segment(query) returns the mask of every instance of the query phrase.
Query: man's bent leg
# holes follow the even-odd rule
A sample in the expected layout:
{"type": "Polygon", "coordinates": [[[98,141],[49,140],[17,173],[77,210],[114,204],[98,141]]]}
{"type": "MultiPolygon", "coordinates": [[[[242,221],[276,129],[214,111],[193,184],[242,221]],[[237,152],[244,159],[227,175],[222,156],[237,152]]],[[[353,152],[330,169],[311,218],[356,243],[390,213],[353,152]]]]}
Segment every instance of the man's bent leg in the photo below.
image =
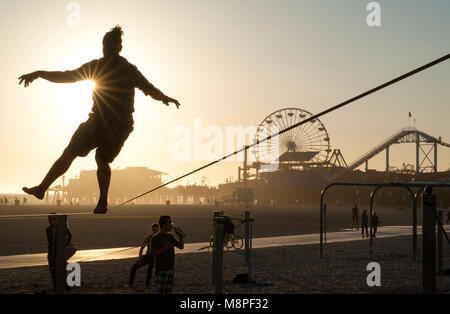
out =
{"type": "Polygon", "coordinates": [[[107,205],[108,193],[110,182],[111,174],[111,170],[108,162],[106,161],[97,153],[96,156],[97,168],[98,166],[97,173],[97,177],[100,191],[100,195],[98,203],[94,213],[99,213],[104,214],[107,210],[107,205]]]}
{"type": "Polygon", "coordinates": [[[23,191],[29,194],[34,196],[39,199],[43,199],[46,191],[55,180],[62,175],[67,171],[74,160],[77,156],[70,152],[65,150],[58,160],[54,163],[41,183],[41,184],[32,188],[23,187],[23,191]]]}

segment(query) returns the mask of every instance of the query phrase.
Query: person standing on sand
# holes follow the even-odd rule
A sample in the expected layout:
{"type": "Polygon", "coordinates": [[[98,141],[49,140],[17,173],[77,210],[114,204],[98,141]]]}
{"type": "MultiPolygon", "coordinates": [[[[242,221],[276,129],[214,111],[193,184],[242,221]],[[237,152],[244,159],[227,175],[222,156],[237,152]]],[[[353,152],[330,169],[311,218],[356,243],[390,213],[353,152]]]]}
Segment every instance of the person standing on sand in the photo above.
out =
{"type": "Polygon", "coordinates": [[[129,284],[133,285],[135,278],[136,273],[138,269],[146,265],[148,265],[147,275],[145,284],[148,289],[150,282],[154,266],[154,257],[150,256],[151,250],[151,238],[159,232],[159,224],[155,223],[151,225],[152,234],[146,237],[140,249],[139,254],[139,259],[132,267],[130,275],[129,284]],[[146,255],[142,256],[145,247],[147,247],[146,255]]]}
{"type": "Polygon", "coordinates": [[[368,210],[364,209],[361,215],[361,230],[362,238],[364,238],[364,230],[367,238],[368,236],[369,238],[368,229],[368,216],[367,211],[368,210]]]}
{"type": "Polygon", "coordinates": [[[155,256],[155,270],[156,292],[160,294],[171,294],[174,280],[174,266],[175,262],[174,245],[182,251],[184,248],[184,237],[182,232],[178,231],[179,241],[176,240],[173,235],[169,233],[173,227],[173,223],[170,216],[160,216],[159,221],[160,231],[151,238],[151,256],[155,256]]]}
{"type": "Polygon", "coordinates": [[[359,230],[358,222],[359,218],[359,209],[357,205],[356,203],[355,205],[352,209],[352,231],[356,225],[356,229],[359,230]]]}
{"type": "Polygon", "coordinates": [[[379,218],[376,212],[374,211],[373,210],[372,217],[372,221],[371,221],[373,229],[373,237],[377,237],[376,236],[377,229],[379,225],[382,222],[378,220],[380,219],[379,218]]]}
{"type": "Polygon", "coordinates": [[[108,191],[111,177],[111,170],[109,165],[120,152],[124,143],[133,129],[134,96],[135,88],[139,88],[144,94],[163,102],[166,106],[173,102],[178,109],[180,105],[178,101],[165,95],[148,81],[135,66],[119,55],[122,49],[122,38],[123,32],[120,26],[116,26],[103,36],[103,58],[93,60],[72,71],[56,72],[38,71],[21,76],[19,84],[24,83],[24,88],[39,77],[55,83],[72,83],[83,80],[91,80],[96,83],[93,93],[93,105],[87,121],[81,124],[73,135],[71,140],[59,159],[54,163],[41,183],[33,188],[23,187],[23,191],[42,200],[47,190],[56,179],[67,171],[76,157],[85,157],[92,149],[97,148],[95,158],[98,167],[97,176],[100,192],[100,196],[93,214],[105,214],[107,210],[108,191]]]}

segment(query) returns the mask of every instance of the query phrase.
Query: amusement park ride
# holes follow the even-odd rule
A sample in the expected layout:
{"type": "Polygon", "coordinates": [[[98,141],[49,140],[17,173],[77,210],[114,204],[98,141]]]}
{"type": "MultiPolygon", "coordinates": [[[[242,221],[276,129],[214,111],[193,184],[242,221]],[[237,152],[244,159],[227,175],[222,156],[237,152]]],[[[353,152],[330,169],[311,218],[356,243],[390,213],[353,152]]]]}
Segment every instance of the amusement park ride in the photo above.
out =
{"type": "MultiPolygon", "coordinates": [[[[437,146],[450,147],[448,143],[444,142],[441,137],[437,138],[415,128],[409,127],[400,130],[348,165],[339,149],[331,149],[330,136],[324,124],[318,119],[314,119],[279,136],[273,137],[262,144],[256,145],[252,151],[255,157],[256,161],[248,165],[246,160],[243,167],[238,167],[238,182],[251,178],[260,179],[266,165],[277,164],[272,168],[279,172],[288,171],[306,171],[310,170],[320,174],[327,181],[335,181],[347,173],[355,170],[362,165],[365,165],[365,172],[369,170],[368,165],[370,160],[385,150],[386,156],[386,166],[385,171],[388,178],[390,173],[406,173],[418,175],[422,173],[437,173],[437,146]],[[413,142],[416,146],[415,165],[405,164],[400,168],[390,165],[390,147],[395,144],[404,144],[413,142]]],[[[313,114],[303,109],[295,108],[284,108],[270,114],[259,124],[255,137],[255,141],[270,135],[313,116],[313,114]]]]}

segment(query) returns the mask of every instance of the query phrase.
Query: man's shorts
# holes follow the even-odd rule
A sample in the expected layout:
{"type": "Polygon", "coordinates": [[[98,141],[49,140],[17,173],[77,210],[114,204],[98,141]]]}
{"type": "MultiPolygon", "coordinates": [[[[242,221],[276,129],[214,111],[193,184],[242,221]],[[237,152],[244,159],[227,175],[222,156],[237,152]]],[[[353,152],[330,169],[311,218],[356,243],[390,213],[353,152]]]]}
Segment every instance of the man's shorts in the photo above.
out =
{"type": "Polygon", "coordinates": [[[155,273],[156,289],[156,293],[163,294],[169,294],[172,292],[172,288],[174,280],[174,271],[173,269],[171,270],[164,271],[156,270],[155,273]]]}
{"type": "Polygon", "coordinates": [[[133,126],[125,127],[106,128],[91,117],[85,122],[80,124],[78,128],[73,135],[68,145],[65,150],[77,156],[83,157],[87,155],[92,149],[97,148],[96,152],[96,156],[105,161],[111,163],[119,153],[129,135],[133,130],[133,126]]]}

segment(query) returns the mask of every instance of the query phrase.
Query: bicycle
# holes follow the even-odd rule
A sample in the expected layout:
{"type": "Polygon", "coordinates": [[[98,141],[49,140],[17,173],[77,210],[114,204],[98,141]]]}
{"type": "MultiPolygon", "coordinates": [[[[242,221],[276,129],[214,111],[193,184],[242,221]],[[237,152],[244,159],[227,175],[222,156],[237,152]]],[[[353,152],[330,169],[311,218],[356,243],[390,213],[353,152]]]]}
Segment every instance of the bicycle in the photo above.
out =
{"type": "MultiPolygon", "coordinates": [[[[228,234],[224,237],[224,247],[228,249],[230,249],[234,248],[235,250],[239,250],[243,248],[244,242],[243,238],[235,233],[234,230],[235,229],[241,226],[241,225],[246,221],[240,218],[231,218],[231,220],[236,220],[240,223],[236,226],[233,226],[233,232],[228,234]]],[[[210,245],[209,247],[213,248],[214,244],[214,239],[213,230],[212,230],[210,238],[210,245]]]]}
{"type": "MultiPolygon", "coordinates": [[[[236,250],[241,250],[244,244],[244,241],[242,237],[234,233],[233,233],[226,236],[225,235],[224,243],[224,247],[228,249],[234,248],[236,250]]],[[[210,247],[212,248],[214,245],[214,238],[212,235],[210,238],[210,247]]]]}

